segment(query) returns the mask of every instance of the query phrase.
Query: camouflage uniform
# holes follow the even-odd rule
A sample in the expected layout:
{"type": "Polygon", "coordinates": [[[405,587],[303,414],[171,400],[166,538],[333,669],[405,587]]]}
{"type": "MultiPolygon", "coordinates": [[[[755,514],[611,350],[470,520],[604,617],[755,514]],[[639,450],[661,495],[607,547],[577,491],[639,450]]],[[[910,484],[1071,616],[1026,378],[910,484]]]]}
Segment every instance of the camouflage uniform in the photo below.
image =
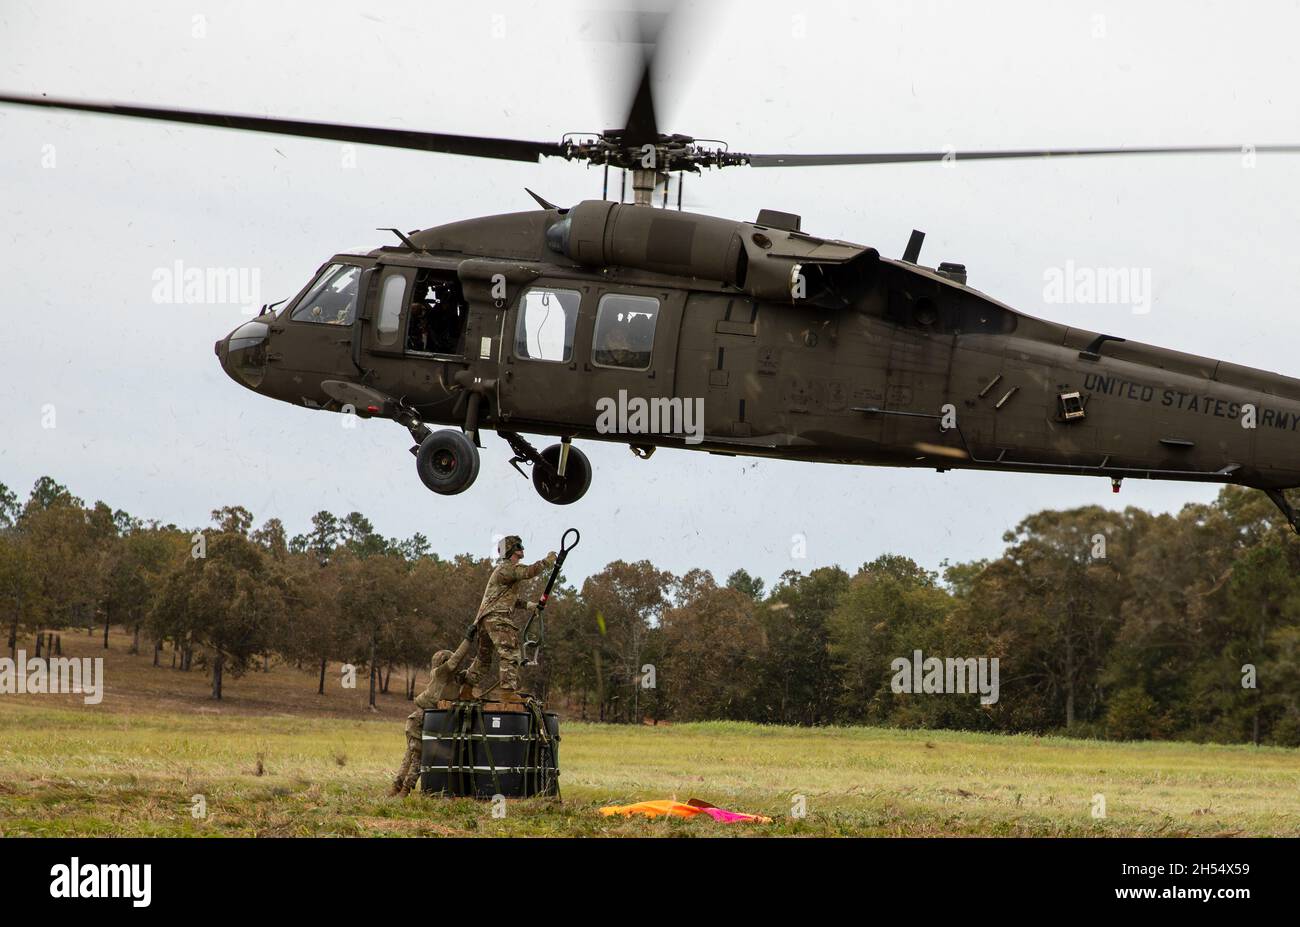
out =
{"type": "Polygon", "coordinates": [[[413,711],[407,718],[405,733],[407,744],[405,753],[394,780],[392,794],[404,796],[415,788],[420,774],[422,747],[422,722],[424,710],[413,711]]]}
{"type": "Polygon", "coordinates": [[[456,671],[467,650],[468,642],[464,642],[454,655],[451,651],[439,651],[432,660],[432,679],[426,688],[413,699],[418,709],[408,715],[405,730],[407,746],[392,787],[392,794],[405,795],[415,788],[420,774],[422,747],[422,729],[424,712],[437,706],[439,699],[450,698],[454,694],[453,686],[457,685],[456,671]]]}
{"type": "Polygon", "coordinates": [[[494,649],[500,660],[500,688],[508,692],[518,692],[520,685],[519,669],[522,664],[521,631],[512,616],[514,609],[528,605],[516,593],[519,584],[539,574],[555,560],[551,556],[527,566],[511,562],[508,554],[494,570],[489,579],[476,617],[482,632],[478,637],[478,651],[466,674],[466,682],[477,685],[491,664],[494,649]]]}

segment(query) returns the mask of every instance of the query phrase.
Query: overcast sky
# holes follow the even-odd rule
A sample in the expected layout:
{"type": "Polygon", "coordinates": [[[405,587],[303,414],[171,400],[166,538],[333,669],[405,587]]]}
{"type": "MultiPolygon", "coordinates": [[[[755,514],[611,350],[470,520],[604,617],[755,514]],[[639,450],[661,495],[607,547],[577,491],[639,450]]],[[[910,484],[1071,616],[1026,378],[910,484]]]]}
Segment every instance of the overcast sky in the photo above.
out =
{"type": "MultiPolygon", "coordinates": [[[[531,165],[361,147],[351,168],[336,143],[0,106],[3,309],[0,480],[24,494],[41,473],[138,516],[203,526],[216,506],[238,503],[301,532],[316,510],[363,511],[387,537],[424,532],[440,554],[488,553],[493,535],[517,531],[541,554],[572,524],[584,534],[566,572],[577,580],[614,559],[648,559],[677,573],[701,565],[722,578],[741,565],[767,579],[836,562],[850,569],[889,551],[930,566],[999,554],[1003,531],[1039,508],[1130,504],[1163,512],[1215,497],[1217,486],[1128,480],[1118,497],[1103,478],[892,470],[729,458],[664,449],[644,463],[620,445],[585,444],[596,471],[588,496],[569,508],[550,507],[507,464],[508,446],[489,433],[478,482],[460,497],[435,497],[417,480],[405,430],[383,420],[342,428],[342,418],[261,398],[233,383],[218,366],[211,345],[246,318],[239,305],[157,304],[154,271],[175,266],[255,269],[265,302],[292,295],[332,252],[388,242],[376,226],[418,227],[531,207],[524,185],[563,205],[600,195],[600,171],[555,160],[531,165]],[[806,558],[791,556],[794,535],[806,537],[806,558]]],[[[759,152],[1300,142],[1300,89],[1294,51],[1300,16],[1297,2],[1181,3],[720,3],[680,10],[661,45],[660,128],[728,141],[733,149],[759,152]]],[[[764,206],[802,214],[805,229],[900,254],[913,227],[927,231],[923,262],[964,261],[972,285],[1034,316],[1297,375],[1300,156],[1260,155],[1252,169],[1228,155],[713,172],[685,183],[689,209],[745,220],[764,206]],[[1154,297],[1148,314],[1118,305],[1045,305],[1043,275],[1072,261],[1082,267],[1150,269],[1154,297]]],[[[587,3],[71,3],[0,0],[0,88],[7,91],[543,140],[622,124],[629,77],[587,3]]]]}

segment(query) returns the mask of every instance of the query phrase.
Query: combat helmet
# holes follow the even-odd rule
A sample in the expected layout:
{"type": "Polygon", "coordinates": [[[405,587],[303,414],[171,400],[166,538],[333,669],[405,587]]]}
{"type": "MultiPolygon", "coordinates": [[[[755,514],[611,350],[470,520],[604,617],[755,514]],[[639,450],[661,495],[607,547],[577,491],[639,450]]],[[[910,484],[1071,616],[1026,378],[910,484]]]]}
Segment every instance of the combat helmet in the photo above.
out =
{"type": "Polygon", "coordinates": [[[517,550],[523,550],[524,546],[522,540],[519,536],[510,535],[501,539],[498,544],[497,549],[498,558],[502,560],[506,560],[517,550]]]}
{"type": "Polygon", "coordinates": [[[433,655],[431,662],[431,670],[435,671],[446,663],[453,655],[452,651],[444,649],[437,652],[433,655]]]}

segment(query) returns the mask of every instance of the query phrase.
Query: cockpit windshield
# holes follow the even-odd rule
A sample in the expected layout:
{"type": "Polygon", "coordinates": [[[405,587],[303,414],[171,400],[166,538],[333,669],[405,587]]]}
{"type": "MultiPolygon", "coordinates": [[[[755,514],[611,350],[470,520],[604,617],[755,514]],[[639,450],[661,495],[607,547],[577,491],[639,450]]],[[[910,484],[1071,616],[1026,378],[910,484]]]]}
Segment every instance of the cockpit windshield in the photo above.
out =
{"type": "Polygon", "coordinates": [[[294,321],[306,321],[337,325],[350,325],[355,319],[358,283],[361,267],[335,263],[325,268],[293,310],[290,318],[294,321]]]}

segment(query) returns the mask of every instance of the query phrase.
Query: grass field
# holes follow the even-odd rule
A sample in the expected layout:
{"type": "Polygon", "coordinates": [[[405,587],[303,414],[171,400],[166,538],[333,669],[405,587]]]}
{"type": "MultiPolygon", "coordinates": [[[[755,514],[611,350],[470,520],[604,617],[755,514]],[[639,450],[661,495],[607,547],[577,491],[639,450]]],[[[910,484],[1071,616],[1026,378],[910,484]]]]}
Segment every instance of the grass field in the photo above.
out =
{"type": "Polygon", "coordinates": [[[423,797],[389,798],[385,794],[403,747],[402,723],[408,709],[397,677],[375,713],[366,709],[364,689],[342,690],[332,672],[327,696],[317,696],[313,675],[282,666],[230,680],[225,702],[211,702],[205,674],[152,667],[150,655],[127,656],[127,639],[115,636],[108,652],[97,639],[64,633],[64,655],[104,656],[107,685],[102,705],[86,707],[78,696],[0,695],[0,835],[1069,835],[1300,835],[1300,750],[1165,743],[1122,744],[1063,739],[863,728],[800,729],[720,722],[644,728],[563,722],[561,752],[563,801],[511,801],[505,817],[494,820],[486,803],[423,797]],[[668,797],[705,799],[727,808],[772,816],[771,825],[720,825],[710,820],[603,819],[599,806],[668,797]],[[806,817],[790,816],[795,795],[806,796],[806,817]],[[1105,796],[1105,818],[1091,816],[1095,794],[1105,796]],[[194,817],[195,796],[202,796],[207,816],[194,817]]]}

